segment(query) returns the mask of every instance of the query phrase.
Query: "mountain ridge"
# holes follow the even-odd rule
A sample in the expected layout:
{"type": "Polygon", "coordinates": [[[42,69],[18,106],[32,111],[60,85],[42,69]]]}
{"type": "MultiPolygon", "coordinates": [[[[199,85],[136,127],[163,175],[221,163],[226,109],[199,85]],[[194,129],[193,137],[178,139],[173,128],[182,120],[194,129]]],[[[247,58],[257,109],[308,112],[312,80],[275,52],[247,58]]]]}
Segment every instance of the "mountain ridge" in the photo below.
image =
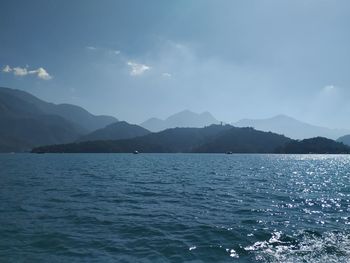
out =
{"type": "Polygon", "coordinates": [[[338,142],[341,142],[349,146],[350,146],[350,134],[342,136],[337,139],[338,142]]]}
{"type": "Polygon", "coordinates": [[[302,140],[294,140],[281,147],[276,150],[276,153],[291,154],[350,154],[350,147],[342,143],[326,138],[318,136],[318,137],[311,138],[302,140]]]}
{"type": "Polygon", "coordinates": [[[296,119],[287,115],[280,114],[270,118],[260,119],[242,119],[232,124],[233,125],[239,127],[252,127],[258,129],[258,130],[275,132],[279,134],[284,134],[284,135],[293,139],[302,139],[320,136],[329,138],[334,140],[345,134],[350,133],[350,130],[344,129],[333,129],[325,127],[310,124],[296,119]]]}
{"type": "Polygon", "coordinates": [[[130,124],[125,121],[120,121],[107,125],[106,127],[93,131],[93,132],[83,136],[76,141],[79,142],[90,141],[101,140],[114,140],[127,139],[146,135],[150,133],[148,130],[140,126],[134,124],[130,124]]]}
{"type": "MultiPolygon", "coordinates": [[[[50,144],[58,144],[72,142],[88,132],[86,128],[75,122],[69,117],[65,118],[64,115],[71,116],[73,111],[68,111],[67,114],[55,114],[54,108],[59,107],[63,107],[52,103],[46,102],[24,91],[6,88],[0,88],[0,152],[21,152],[30,151],[33,147],[50,144]]],[[[92,118],[94,116],[78,106],[73,109],[80,109],[84,112],[84,116],[88,116],[92,118]]]]}
{"type": "Polygon", "coordinates": [[[48,146],[36,148],[31,152],[38,153],[42,152],[55,153],[68,152],[72,153],[85,152],[98,152],[123,153],[132,152],[136,150],[140,152],[151,153],[213,153],[231,151],[231,152],[254,153],[262,153],[273,152],[274,149],[282,146],[292,140],[282,135],[260,131],[250,128],[237,128],[230,125],[213,125],[202,128],[173,128],[143,136],[131,139],[110,141],[91,141],[87,142],[48,146]]]}
{"type": "Polygon", "coordinates": [[[149,119],[139,125],[153,132],[158,132],[166,129],[175,128],[191,128],[189,127],[195,128],[199,128],[207,126],[214,124],[219,124],[219,122],[212,114],[207,111],[200,113],[196,113],[189,110],[184,110],[169,116],[165,120],[153,117],[149,119]]]}
{"type": "Polygon", "coordinates": [[[90,112],[79,106],[74,105],[65,103],[61,104],[57,104],[49,102],[42,100],[27,92],[22,90],[0,87],[0,93],[6,94],[11,96],[16,97],[31,104],[44,114],[61,116],[67,120],[77,124],[88,132],[90,132],[103,127],[114,122],[118,121],[115,117],[103,115],[95,115],[90,113],[90,112]]]}

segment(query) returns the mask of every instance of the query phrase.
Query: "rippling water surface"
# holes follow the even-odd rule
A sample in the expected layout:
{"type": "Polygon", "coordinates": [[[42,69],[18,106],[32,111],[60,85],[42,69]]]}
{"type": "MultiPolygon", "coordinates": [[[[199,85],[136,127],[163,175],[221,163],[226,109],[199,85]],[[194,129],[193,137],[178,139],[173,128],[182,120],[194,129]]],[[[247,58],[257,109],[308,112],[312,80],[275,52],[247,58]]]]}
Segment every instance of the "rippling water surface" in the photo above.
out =
{"type": "Polygon", "coordinates": [[[0,156],[0,262],[284,262],[350,262],[350,156],[316,155],[252,155],[168,154],[115,154],[35,155],[25,154],[13,155],[5,154],[0,156]]]}

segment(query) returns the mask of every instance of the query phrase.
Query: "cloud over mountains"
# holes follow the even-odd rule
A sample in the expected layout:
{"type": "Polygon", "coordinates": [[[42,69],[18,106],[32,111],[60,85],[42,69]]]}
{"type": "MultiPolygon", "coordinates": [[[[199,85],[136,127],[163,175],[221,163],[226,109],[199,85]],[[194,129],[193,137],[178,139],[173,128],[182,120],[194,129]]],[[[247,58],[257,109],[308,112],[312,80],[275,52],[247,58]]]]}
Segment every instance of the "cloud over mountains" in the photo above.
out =
{"type": "Polygon", "coordinates": [[[47,71],[47,70],[42,67],[40,67],[37,69],[33,70],[29,70],[28,67],[13,67],[13,68],[8,65],[6,65],[2,70],[3,73],[12,73],[16,76],[20,76],[21,77],[29,75],[35,75],[40,79],[44,80],[48,80],[52,79],[52,77],[47,71]]]}

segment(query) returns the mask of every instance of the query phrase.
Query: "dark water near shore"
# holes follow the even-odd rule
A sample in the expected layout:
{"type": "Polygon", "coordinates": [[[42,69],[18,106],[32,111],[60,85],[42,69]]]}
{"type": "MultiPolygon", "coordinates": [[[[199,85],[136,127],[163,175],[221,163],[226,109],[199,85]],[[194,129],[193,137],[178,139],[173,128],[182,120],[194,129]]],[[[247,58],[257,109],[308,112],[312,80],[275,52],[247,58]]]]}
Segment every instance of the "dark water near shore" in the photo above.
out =
{"type": "Polygon", "coordinates": [[[33,155],[27,154],[12,155],[3,154],[0,159],[0,262],[308,262],[350,262],[350,156],[314,155],[250,155],[142,154],[138,155],[120,154],[33,155]]]}

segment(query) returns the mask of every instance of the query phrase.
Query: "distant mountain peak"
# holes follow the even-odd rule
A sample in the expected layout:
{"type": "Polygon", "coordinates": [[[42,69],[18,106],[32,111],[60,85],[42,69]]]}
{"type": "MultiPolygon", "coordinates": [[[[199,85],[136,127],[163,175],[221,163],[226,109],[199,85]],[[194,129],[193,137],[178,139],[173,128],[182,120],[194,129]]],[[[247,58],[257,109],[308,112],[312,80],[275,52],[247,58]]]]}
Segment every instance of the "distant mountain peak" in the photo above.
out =
{"type": "Polygon", "coordinates": [[[270,119],[289,119],[296,120],[296,119],[290,116],[283,114],[279,114],[274,116],[270,119]]]}
{"type": "Polygon", "coordinates": [[[195,127],[199,128],[213,124],[217,124],[220,122],[214,118],[212,114],[207,111],[200,113],[196,113],[190,110],[186,109],[170,116],[163,120],[157,118],[153,118],[149,119],[141,124],[141,126],[151,131],[156,132],[170,128],[181,127],[195,127]]]}
{"type": "Polygon", "coordinates": [[[350,146],[350,134],[342,136],[336,140],[339,142],[341,142],[345,144],[346,145],[350,146]]]}
{"type": "Polygon", "coordinates": [[[187,109],[184,110],[179,112],[171,115],[165,120],[169,120],[173,118],[191,117],[199,116],[201,114],[198,114],[187,109]]]}
{"type": "Polygon", "coordinates": [[[149,119],[147,120],[149,121],[163,121],[159,118],[153,117],[149,119]]]}
{"type": "Polygon", "coordinates": [[[206,111],[199,114],[202,116],[204,116],[209,117],[215,119],[215,117],[208,111],[206,111]]]}
{"type": "Polygon", "coordinates": [[[242,119],[233,124],[234,126],[241,127],[253,127],[258,130],[275,132],[289,137],[295,139],[303,139],[320,136],[326,137],[331,139],[335,139],[345,134],[350,132],[344,129],[331,129],[326,127],[322,127],[315,125],[309,124],[305,122],[301,121],[287,115],[280,114],[270,118],[258,119],[242,119]]]}

